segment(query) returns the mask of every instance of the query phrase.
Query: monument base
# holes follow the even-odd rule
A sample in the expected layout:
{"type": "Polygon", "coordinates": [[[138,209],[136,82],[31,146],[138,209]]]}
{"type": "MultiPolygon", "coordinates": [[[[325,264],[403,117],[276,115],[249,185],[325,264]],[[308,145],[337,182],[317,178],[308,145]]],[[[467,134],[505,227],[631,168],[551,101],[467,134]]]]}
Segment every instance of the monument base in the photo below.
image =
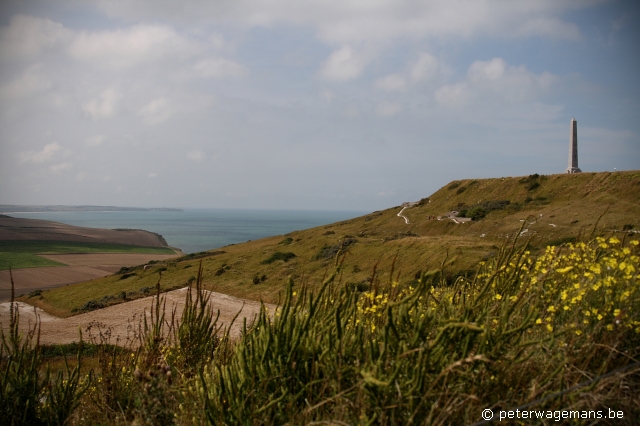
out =
{"type": "Polygon", "coordinates": [[[582,171],[581,172],[580,168],[575,167],[571,167],[566,169],[566,173],[572,174],[575,173],[581,173],[582,171]]]}

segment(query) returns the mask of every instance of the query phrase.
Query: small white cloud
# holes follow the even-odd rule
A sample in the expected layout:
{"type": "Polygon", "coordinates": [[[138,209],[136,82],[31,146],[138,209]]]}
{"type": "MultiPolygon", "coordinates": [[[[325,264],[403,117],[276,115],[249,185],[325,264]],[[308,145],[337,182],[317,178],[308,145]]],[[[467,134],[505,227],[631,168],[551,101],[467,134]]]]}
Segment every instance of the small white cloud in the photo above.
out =
{"type": "Polygon", "coordinates": [[[396,102],[386,101],[382,101],[376,105],[376,113],[381,116],[386,117],[390,117],[400,112],[402,109],[402,105],[396,102]]]}
{"type": "Polygon", "coordinates": [[[140,110],[139,113],[143,117],[145,122],[149,124],[158,124],[170,118],[177,110],[170,104],[168,99],[164,97],[160,97],[151,101],[140,110]]]}
{"type": "Polygon", "coordinates": [[[72,31],[65,28],[62,24],[46,19],[20,14],[12,17],[8,26],[0,29],[0,57],[10,56],[31,57],[38,55],[44,50],[52,48],[61,43],[68,41],[72,36],[72,31]]]}
{"type": "Polygon", "coordinates": [[[406,81],[401,75],[397,74],[392,74],[385,77],[379,79],[375,82],[374,87],[378,89],[390,91],[395,91],[402,90],[406,88],[406,81]]]}
{"type": "Polygon", "coordinates": [[[412,65],[411,70],[411,79],[416,82],[420,81],[424,81],[432,79],[436,74],[438,70],[439,63],[437,58],[427,53],[421,53],[416,63],[412,65]]]}
{"type": "Polygon", "coordinates": [[[335,98],[335,94],[329,90],[325,89],[319,93],[320,98],[324,100],[328,103],[331,103],[334,98],[335,98]]]}
{"type": "Polygon", "coordinates": [[[198,50],[196,43],[181,36],[173,29],[167,26],[140,24],[129,28],[106,31],[89,32],[85,31],[78,34],[70,45],[69,50],[72,57],[103,67],[114,68],[124,68],[143,63],[150,63],[166,57],[187,57],[198,50]]]}
{"type": "Polygon", "coordinates": [[[232,77],[241,76],[247,73],[247,71],[245,67],[238,63],[224,58],[208,58],[210,59],[203,60],[196,63],[193,68],[200,77],[209,78],[213,78],[232,77]]]}
{"type": "Polygon", "coordinates": [[[147,175],[148,178],[153,179],[157,177],[158,175],[157,173],[153,172],[147,175]]]}
{"type": "Polygon", "coordinates": [[[85,142],[87,146],[93,146],[93,147],[101,145],[107,138],[105,135],[99,134],[98,135],[94,135],[87,138],[85,142]]]}
{"type": "Polygon", "coordinates": [[[20,163],[30,163],[37,164],[46,162],[51,160],[56,152],[60,151],[62,148],[57,142],[53,142],[55,143],[48,144],[40,151],[32,151],[34,150],[19,153],[20,163]]]}
{"type": "Polygon", "coordinates": [[[214,33],[208,37],[208,39],[210,43],[215,49],[220,50],[224,49],[229,47],[229,45],[222,34],[214,33]]]}
{"type": "Polygon", "coordinates": [[[34,65],[28,69],[19,77],[0,88],[0,96],[13,99],[22,98],[45,90],[51,88],[51,83],[39,73],[42,65],[34,65]]]}
{"type": "Polygon", "coordinates": [[[475,61],[470,67],[468,71],[469,79],[473,81],[492,80],[498,80],[504,76],[507,65],[505,61],[501,58],[494,58],[488,61],[475,61]]]}
{"type": "Polygon", "coordinates": [[[66,162],[50,166],[50,170],[55,173],[61,173],[61,172],[70,170],[72,167],[72,163],[66,162]]]}
{"type": "Polygon", "coordinates": [[[341,49],[334,51],[324,63],[320,72],[321,76],[326,79],[336,81],[346,81],[356,78],[361,75],[365,67],[370,61],[369,55],[355,52],[352,47],[345,45],[341,49]]]}
{"type": "Polygon", "coordinates": [[[199,150],[193,150],[188,152],[187,155],[187,159],[194,162],[201,162],[205,159],[205,155],[202,150],[197,149],[199,150]]]}
{"type": "Polygon", "coordinates": [[[564,39],[570,39],[575,40],[580,39],[581,35],[578,26],[574,23],[565,22],[555,17],[541,16],[526,19],[515,28],[515,35],[522,37],[528,37],[543,36],[564,39]]]}
{"type": "Polygon", "coordinates": [[[450,107],[458,107],[463,106],[469,103],[471,98],[471,95],[464,83],[458,83],[453,85],[447,85],[440,88],[435,92],[435,97],[436,101],[450,107]]]}
{"type": "Polygon", "coordinates": [[[101,118],[107,118],[114,115],[118,103],[122,97],[119,91],[114,87],[109,87],[103,91],[98,99],[94,99],[87,103],[83,104],[82,109],[88,116],[95,120],[101,118]]]}

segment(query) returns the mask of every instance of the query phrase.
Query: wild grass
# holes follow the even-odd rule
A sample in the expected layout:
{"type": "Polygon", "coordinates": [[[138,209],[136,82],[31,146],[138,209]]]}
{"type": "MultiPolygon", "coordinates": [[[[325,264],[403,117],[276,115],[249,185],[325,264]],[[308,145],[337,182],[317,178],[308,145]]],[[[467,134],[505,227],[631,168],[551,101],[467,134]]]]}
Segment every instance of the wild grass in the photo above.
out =
{"type": "MultiPolygon", "coordinates": [[[[623,410],[626,425],[640,417],[640,249],[637,239],[625,241],[612,236],[547,248],[539,257],[530,252],[527,244],[517,245],[514,239],[485,262],[474,276],[448,282],[442,272],[448,261],[410,281],[397,280],[400,254],[383,275],[376,267],[370,272],[369,287],[364,291],[346,284],[348,269],[343,250],[336,255],[333,272],[315,287],[311,280],[288,280],[281,307],[272,316],[264,308],[253,323],[245,323],[241,338],[233,340],[218,323],[202,285],[203,267],[189,292],[182,317],[165,311],[158,285],[149,320],[144,321],[135,339],[108,347],[105,332],[99,364],[91,376],[81,377],[77,383],[91,383],[86,393],[69,391],[78,407],[66,417],[71,424],[298,424],[471,424],[481,420],[482,409],[502,410],[526,406],[541,410],[623,410]]],[[[3,398],[21,388],[14,407],[29,407],[35,420],[44,421],[43,401],[52,401],[38,373],[42,358],[27,358],[21,365],[37,367],[18,369],[8,364],[38,341],[3,335],[2,371],[14,371],[14,379],[2,378],[3,398]]]]}

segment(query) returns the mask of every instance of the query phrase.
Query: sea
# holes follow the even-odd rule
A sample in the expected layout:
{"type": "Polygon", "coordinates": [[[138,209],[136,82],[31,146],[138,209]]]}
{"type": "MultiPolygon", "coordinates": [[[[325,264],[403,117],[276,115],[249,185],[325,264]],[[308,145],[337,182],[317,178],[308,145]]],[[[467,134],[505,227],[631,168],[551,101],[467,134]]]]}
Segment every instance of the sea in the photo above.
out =
{"type": "Polygon", "coordinates": [[[299,210],[252,210],[230,209],[184,209],[180,211],[159,210],[139,211],[73,211],[51,212],[25,212],[7,213],[9,216],[53,221],[81,227],[112,229],[141,229],[162,235],[170,246],[181,249],[184,253],[194,253],[248,241],[329,224],[364,215],[370,212],[350,211],[299,210]]]}

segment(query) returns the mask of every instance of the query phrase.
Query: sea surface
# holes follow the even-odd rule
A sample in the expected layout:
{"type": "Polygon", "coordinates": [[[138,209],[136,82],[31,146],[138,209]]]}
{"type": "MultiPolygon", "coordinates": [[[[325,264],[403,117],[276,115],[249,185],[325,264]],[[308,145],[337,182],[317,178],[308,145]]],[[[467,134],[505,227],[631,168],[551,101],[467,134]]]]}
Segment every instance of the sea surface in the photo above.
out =
{"type": "Polygon", "coordinates": [[[184,211],[135,211],[91,212],[35,212],[7,213],[13,217],[28,218],[52,221],[83,227],[114,229],[141,229],[161,234],[170,246],[181,249],[185,253],[193,253],[271,236],[285,234],[295,230],[301,230],[345,220],[364,215],[370,212],[344,211],[271,210],[195,209],[184,209],[184,211]]]}

